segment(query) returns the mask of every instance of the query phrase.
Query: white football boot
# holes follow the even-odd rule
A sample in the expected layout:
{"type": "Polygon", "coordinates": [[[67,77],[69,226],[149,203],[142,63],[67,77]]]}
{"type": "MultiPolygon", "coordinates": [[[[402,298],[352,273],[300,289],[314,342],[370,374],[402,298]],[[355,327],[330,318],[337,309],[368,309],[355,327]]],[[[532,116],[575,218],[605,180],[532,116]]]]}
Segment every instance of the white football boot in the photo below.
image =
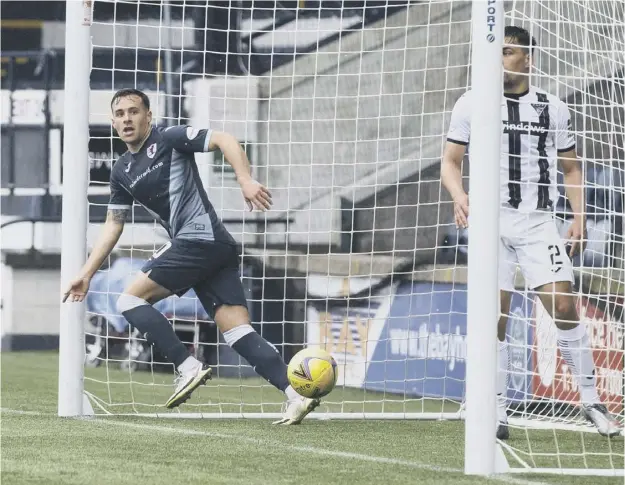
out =
{"type": "Polygon", "coordinates": [[[207,380],[211,379],[212,375],[212,369],[206,364],[198,363],[193,369],[186,373],[177,372],[174,382],[175,390],[173,394],[166,403],[166,408],[171,409],[177,407],[189,399],[194,390],[201,385],[205,384],[207,380]]]}
{"type": "Polygon", "coordinates": [[[595,404],[581,406],[581,413],[583,417],[594,425],[602,436],[609,437],[614,437],[620,435],[623,431],[619,422],[607,409],[605,405],[597,403],[595,404]]]}
{"type": "Polygon", "coordinates": [[[282,419],[281,419],[272,423],[274,424],[283,425],[295,425],[300,424],[302,420],[320,404],[320,399],[310,398],[299,396],[295,398],[289,399],[286,403],[286,407],[282,419]]]}

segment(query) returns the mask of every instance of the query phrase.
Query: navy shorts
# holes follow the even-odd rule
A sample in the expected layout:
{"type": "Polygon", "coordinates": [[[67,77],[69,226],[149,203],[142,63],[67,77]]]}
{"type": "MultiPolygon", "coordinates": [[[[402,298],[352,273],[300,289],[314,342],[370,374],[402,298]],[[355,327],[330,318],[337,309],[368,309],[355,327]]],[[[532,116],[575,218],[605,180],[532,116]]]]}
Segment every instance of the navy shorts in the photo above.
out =
{"type": "Polygon", "coordinates": [[[181,296],[193,287],[206,312],[213,317],[217,308],[222,305],[247,306],[245,294],[240,277],[240,255],[237,246],[219,242],[195,240],[174,239],[155,252],[142,268],[143,273],[149,273],[149,278],[174,294],[181,296]]]}

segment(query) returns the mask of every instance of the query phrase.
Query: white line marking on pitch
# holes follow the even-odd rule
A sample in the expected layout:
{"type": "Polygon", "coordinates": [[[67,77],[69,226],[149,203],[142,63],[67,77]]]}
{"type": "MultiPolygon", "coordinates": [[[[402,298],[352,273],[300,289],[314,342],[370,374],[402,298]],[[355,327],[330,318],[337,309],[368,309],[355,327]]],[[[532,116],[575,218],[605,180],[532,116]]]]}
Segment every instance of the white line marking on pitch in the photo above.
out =
{"type": "MultiPolygon", "coordinates": [[[[457,468],[443,467],[404,460],[354,453],[329,450],[314,447],[289,445],[276,441],[253,438],[237,435],[180,428],[114,421],[107,419],[91,418],[83,420],[84,422],[109,425],[153,431],[182,434],[190,436],[201,436],[246,442],[255,444],[270,445],[288,450],[338,458],[343,458],[369,462],[396,465],[442,473],[462,473],[463,470],[457,468]]],[[[531,481],[505,475],[496,475],[487,478],[486,480],[515,485],[550,485],[543,482],[531,481]]],[[[0,408],[0,413],[36,416],[56,416],[51,413],[42,413],[34,411],[28,411],[5,408],[0,408]]]]}
{"type": "MultiPolygon", "coordinates": [[[[463,473],[461,469],[432,465],[409,461],[363,454],[337,451],[305,446],[290,445],[275,441],[247,437],[238,435],[162,426],[123,422],[106,419],[96,419],[90,422],[102,424],[146,430],[182,434],[192,436],[201,436],[246,442],[256,444],[278,447],[288,450],[333,457],[350,459],[369,462],[395,465],[443,473],[463,473]]],[[[521,479],[504,475],[488,477],[488,480],[504,483],[519,485],[550,485],[545,483],[521,479]]]]}
{"type": "Polygon", "coordinates": [[[0,408],[0,413],[3,413],[19,415],[43,416],[45,415],[52,416],[54,416],[52,414],[40,413],[41,412],[31,411],[20,410],[5,408],[0,408]]]}

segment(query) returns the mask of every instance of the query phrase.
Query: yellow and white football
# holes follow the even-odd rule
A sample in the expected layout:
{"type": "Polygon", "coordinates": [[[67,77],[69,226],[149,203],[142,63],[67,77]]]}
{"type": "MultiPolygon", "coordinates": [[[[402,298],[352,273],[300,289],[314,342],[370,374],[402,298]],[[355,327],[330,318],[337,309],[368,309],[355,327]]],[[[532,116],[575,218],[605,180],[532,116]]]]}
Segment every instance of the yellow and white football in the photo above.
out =
{"type": "Polygon", "coordinates": [[[325,396],[331,392],[335,386],[338,374],[336,360],[327,352],[319,348],[308,348],[300,351],[290,360],[288,367],[288,378],[291,385],[297,393],[305,397],[312,398],[317,398],[325,396]]]}

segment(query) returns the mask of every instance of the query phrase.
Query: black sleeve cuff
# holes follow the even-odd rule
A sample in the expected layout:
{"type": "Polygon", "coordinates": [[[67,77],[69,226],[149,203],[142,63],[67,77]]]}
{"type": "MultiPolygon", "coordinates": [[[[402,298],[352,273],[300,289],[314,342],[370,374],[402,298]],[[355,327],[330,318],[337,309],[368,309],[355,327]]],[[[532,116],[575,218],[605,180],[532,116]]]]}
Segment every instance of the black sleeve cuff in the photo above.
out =
{"type": "Polygon", "coordinates": [[[557,151],[558,153],[562,153],[567,152],[574,149],[577,146],[574,144],[569,147],[564,149],[558,149],[557,151]]]}
{"type": "Polygon", "coordinates": [[[447,142],[449,142],[460,145],[464,146],[468,145],[468,142],[461,141],[450,138],[447,138],[447,142]]]}

